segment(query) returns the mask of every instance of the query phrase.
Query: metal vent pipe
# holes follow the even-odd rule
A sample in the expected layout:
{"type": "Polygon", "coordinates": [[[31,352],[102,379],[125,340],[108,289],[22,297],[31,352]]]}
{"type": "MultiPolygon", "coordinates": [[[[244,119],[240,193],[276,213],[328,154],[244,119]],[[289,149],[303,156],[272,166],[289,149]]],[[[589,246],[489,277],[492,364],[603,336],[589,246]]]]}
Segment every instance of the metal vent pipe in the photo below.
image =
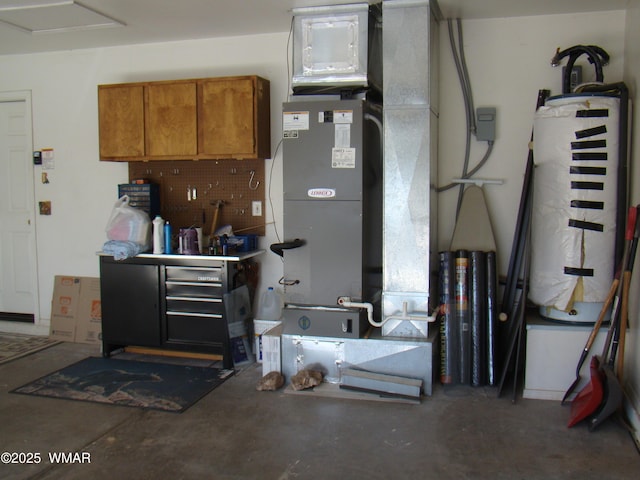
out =
{"type": "Polygon", "coordinates": [[[384,125],[383,278],[382,306],[383,336],[427,336],[427,322],[414,321],[410,318],[427,317],[436,304],[435,286],[431,272],[437,264],[436,222],[437,204],[435,186],[437,177],[438,79],[438,27],[439,9],[435,1],[397,0],[384,0],[383,5],[383,79],[384,125]]]}

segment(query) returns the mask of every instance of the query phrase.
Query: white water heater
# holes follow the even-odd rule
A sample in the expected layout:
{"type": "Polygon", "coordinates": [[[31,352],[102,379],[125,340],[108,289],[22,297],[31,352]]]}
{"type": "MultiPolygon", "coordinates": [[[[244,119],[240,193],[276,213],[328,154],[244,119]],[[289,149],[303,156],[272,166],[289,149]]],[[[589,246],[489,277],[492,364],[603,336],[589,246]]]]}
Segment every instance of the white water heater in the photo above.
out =
{"type": "Polygon", "coordinates": [[[619,121],[620,97],[599,93],[580,93],[552,97],[536,112],[534,124],[534,160],[535,164],[532,218],[532,252],[529,299],[540,306],[540,314],[548,318],[575,323],[595,321],[609,290],[614,273],[618,206],[617,202],[620,131],[619,121]]]}

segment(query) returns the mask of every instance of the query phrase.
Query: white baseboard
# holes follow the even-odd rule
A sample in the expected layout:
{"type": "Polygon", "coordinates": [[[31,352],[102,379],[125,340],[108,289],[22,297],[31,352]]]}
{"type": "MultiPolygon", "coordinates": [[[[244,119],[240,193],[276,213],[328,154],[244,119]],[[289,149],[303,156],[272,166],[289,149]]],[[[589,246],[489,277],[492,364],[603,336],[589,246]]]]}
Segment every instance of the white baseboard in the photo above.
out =
{"type": "Polygon", "coordinates": [[[49,335],[49,324],[38,324],[22,322],[0,321],[0,332],[30,334],[30,335],[47,336],[49,335]]]}
{"type": "Polygon", "coordinates": [[[628,383],[625,387],[626,397],[624,404],[624,409],[628,420],[633,429],[634,440],[640,449],[640,397],[636,391],[628,383]]]}

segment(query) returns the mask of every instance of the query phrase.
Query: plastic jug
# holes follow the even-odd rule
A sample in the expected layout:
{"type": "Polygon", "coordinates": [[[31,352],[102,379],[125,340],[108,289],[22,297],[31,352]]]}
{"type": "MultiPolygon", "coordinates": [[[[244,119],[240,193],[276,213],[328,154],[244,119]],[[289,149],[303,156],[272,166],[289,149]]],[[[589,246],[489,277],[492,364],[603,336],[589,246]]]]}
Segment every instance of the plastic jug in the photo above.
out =
{"type": "Polygon", "coordinates": [[[160,215],[157,215],[153,221],[153,254],[160,254],[164,253],[164,221],[160,215]]]}
{"type": "Polygon", "coordinates": [[[282,309],[282,300],[279,294],[270,286],[268,290],[263,293],[257,318],[261,320],[280,320],[282,309]]]}

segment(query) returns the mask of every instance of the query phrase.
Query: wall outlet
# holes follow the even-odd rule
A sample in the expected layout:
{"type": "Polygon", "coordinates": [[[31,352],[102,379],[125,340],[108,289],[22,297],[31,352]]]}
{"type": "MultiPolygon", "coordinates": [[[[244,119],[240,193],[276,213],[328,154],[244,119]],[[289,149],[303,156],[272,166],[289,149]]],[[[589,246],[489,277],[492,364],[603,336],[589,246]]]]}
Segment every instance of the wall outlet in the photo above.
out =
{"type": "Polygon", "coordinates": [[[260,201],[252,201],[252,216],[262,216],[262,202],[260,201]]]}

